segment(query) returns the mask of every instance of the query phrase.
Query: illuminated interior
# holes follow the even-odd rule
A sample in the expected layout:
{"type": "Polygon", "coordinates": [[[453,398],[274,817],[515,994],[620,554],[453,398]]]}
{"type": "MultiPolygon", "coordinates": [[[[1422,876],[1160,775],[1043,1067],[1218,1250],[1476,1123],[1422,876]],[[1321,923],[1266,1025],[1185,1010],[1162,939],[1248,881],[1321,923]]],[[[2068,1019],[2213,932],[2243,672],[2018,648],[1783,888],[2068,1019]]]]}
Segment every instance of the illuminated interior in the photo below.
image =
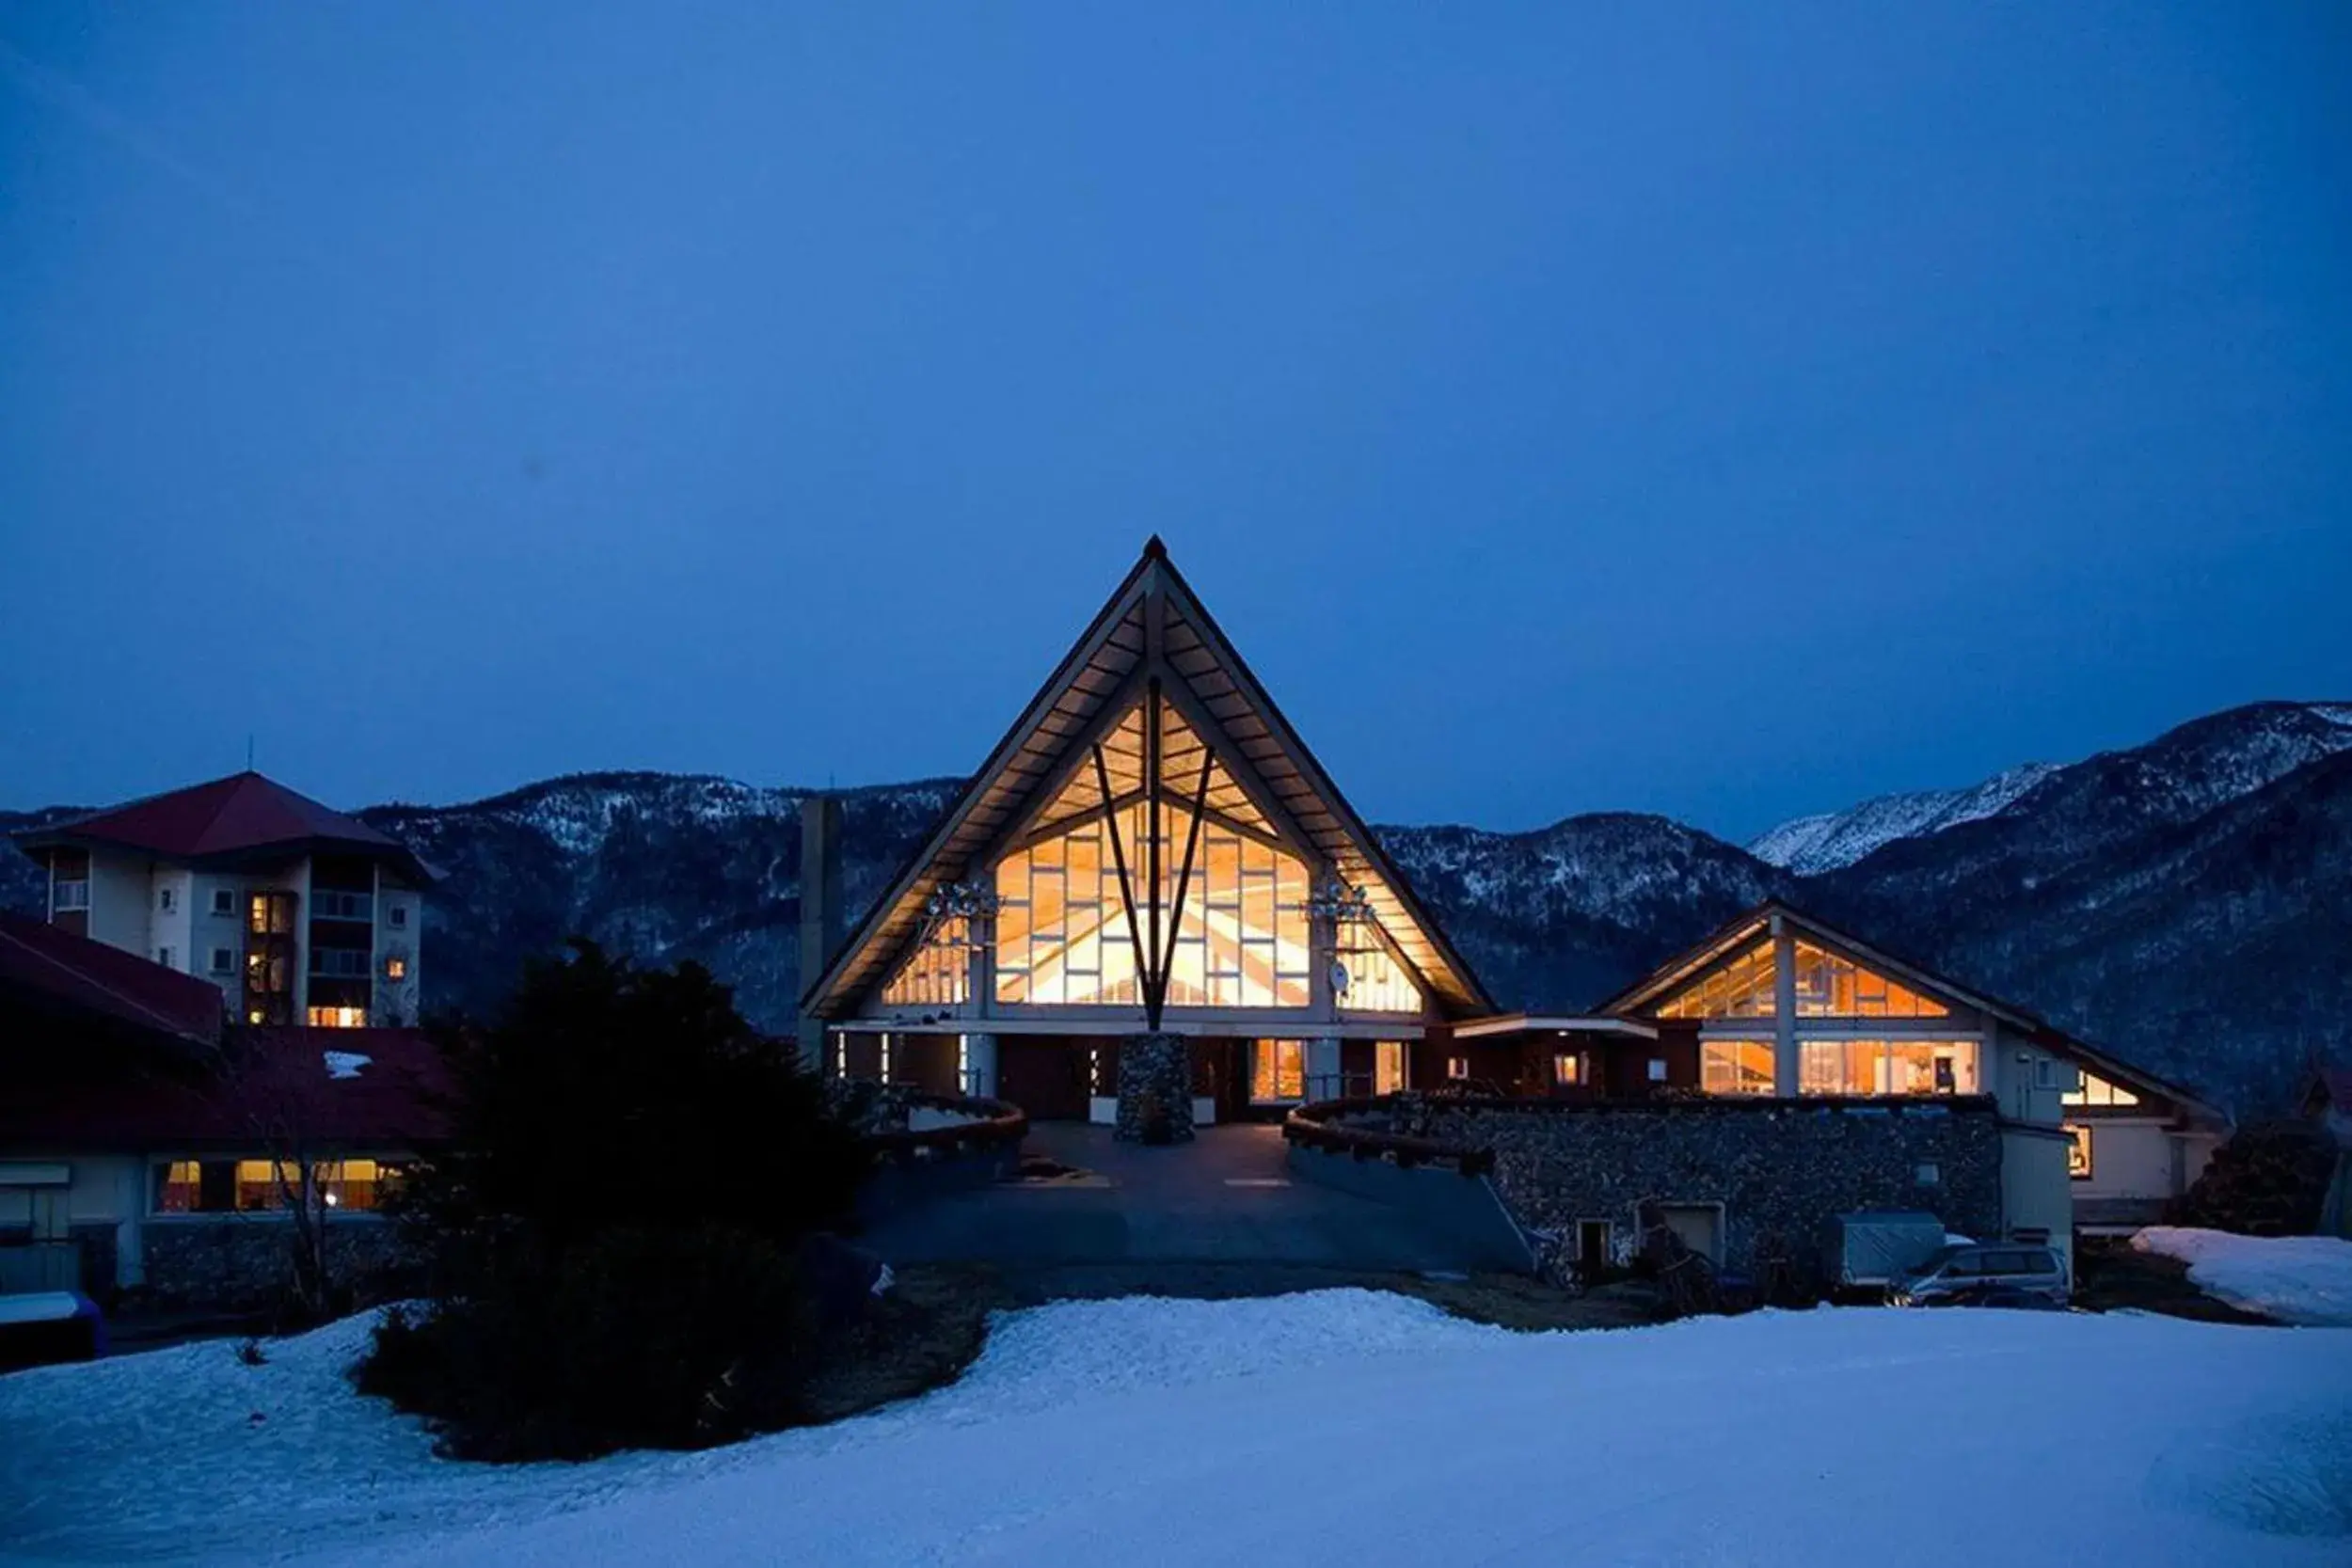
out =
{"type": "Polygon", "coordinates": [[[1252,1072],[1251,1094],[1254,1101],[1295,1101],[1304,1098],[1304,1042],[1294,1039],[1261,1039],[1252,1042],[1252,1072]]]}
{"type": "Polygon", "coordinates": [[[1800,1091],[1808,1095],[1874,1096],[1930,1096],[1979,1093],[1979,1043],[1972,1040],[1800,1040],[1800,1091]]]}
{"type": "Polygon", "coordinates": [[[940,921],[883,988],[882,999],[885,1004],[921,1006],[958,1006],[970,999],[970,926],[966,918],[959,916],[940,921]]]}
{"type": "Polygon", "coordinates": [[[1383,1040],[1375,1043],[1374,1092],[1378,1096],[1399,1092],[1406,1087],[1406,1047],[1403,1041],[1383,1040]]]}
{"type": "Polygon", "coordinates": [[[1770,937],[1690,984],[1658,1010],[1661,1018],[1694,1019],[1770,1017],[1775,1012],[1776,964],[1770,937]]]}
{"type": "MultiPolygon", "coordinates": [[[[1887,977],[1802,938],[1794,942],[1795,1013],[1802,1017],[1932,1018],[1948,1016],[1948,1008],[1887,977]]],[[[1770,936],[1691,983],[1658,1009],[1661,1018],[1708,1019],[1772,1017],[1776,1012],[1777,966],[1770,936]]]]}
{"type": "Polygon", "coordinates": [[[1800,938],[1794,944],[1796,1010],[1799,1016],[1814,1017],[1830,1016],[1918,1018],[1948,1016],[1948,1008],[1888,978],[1800,938]]]}
{"type": "Polygon", "coordinates": [[[1337,997],[1338,1006],[1343,1012],[1420,1012],[1423,995],[1405,966],[1396,959],[1382,942],[1373,922],[1348,921],[1341,929],[1338,958],[1349,979],[1337,997]]]}
{"type": "Polygon", "coordinates": [[[314,1027],[342,1028],[366,1028],[368,1022],[367,1008],[359,1006],[312,1006],[308,1008],[308,1022],[314,1027]]]}
{"type": "Polygon", "coordinates": [[[2126,1107],[2138,1105],[2140,1101],[2137,1095],[2108,1081],[2084,1071],[2080,1076],[2080,1086],[2076,1089],[2060,1095],[2061,1103],[2070,1106],[2106,1107],[2126,1107]]]}
{"type": "MultiPolygon", "coordinates": [[[[276,1211],[287,1207],[287,1196],[296,1185],[297,1166],[290,1163],[246,1158],[239,1160],[176,1161],[156,1168],[154,1211],[161,1213],[188,1213],[276,1211]]],[[[340,1212],[368,1212],[376,1209],[400,1180],[401,1168],[366,1158],[317,1163],[311,1166],[311,1190],[316,1203],[340,1212]]]]}
{"type": "Polygon", "coordinates": [[[1041,819],[1045,826],[996,865],[995,999],[1000,1005],[1140,1005],[1136,946],[1151,942],[1155,909],[1164,943],[1183,889],[1182,909],[1166,999],[1168,1005],[1228,1007],[1305,1007],[1311,999],[1307,866],[1276,844],[1258,811],[1172,707],[1161,708],[1162,803],[1156,887],[1152,882],[1151,810],[1144,793],[1143,709],[1132,708],[1103,742],[1104,770],[1080,767],[1041,819]],[[1120,858],[1138,895],[1132,926],[1121,882],[1120,858]],[[1188,842],[1195,847],[1191,875],[1182,871],[1188,842]]]}
{"type": "Polygon", "coordinates": [[[2068,1164],[2070,1178],[2076,1180],[2090,1180],[2092,1176],[2092,1129],[2085,1125],[2070,1123],[2063,1125],[2063,1130],[2069,1135],[2068,1164]]]}
{"type": "Polygon", "coordinates": [[[1775,1055],[1772,1041],[1753,1039],[1709,1039],[1701,1044],[1701,1086],[1704,1093],[1772,1095],[1775,1085],[1775,1055]]]}

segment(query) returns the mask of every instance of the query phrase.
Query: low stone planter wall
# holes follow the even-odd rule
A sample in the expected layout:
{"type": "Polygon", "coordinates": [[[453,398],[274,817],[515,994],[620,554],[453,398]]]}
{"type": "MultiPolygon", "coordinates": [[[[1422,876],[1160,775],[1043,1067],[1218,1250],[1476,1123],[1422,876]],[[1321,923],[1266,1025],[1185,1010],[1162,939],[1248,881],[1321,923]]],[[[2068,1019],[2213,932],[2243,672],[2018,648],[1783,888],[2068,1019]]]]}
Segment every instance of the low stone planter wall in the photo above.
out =
{"type": "MultiPolygon", "coordinates": [[[[181,1308],[246,1310],[269,1307],[283,1300],[293,1275],[291,1223],[282,1218],[256,1212],[148,1221],[141,1233],[146,1295],[155,1304],[181,1308]]],[[[397,1283],[419,1260],[389,1221],[363,1215],[328,1221],[324,1243],[328,1276],[364,1301],[397,1292],[397,1283]]]]}
{"type": "Polygon", "coordinates": [[[1638,1246],[1644,1205],[1720,1207],[1723,1269],[1740,1275],[1756,1266],[1759,1242],[1777,1238],[1773,1252],[1817,1265],[1816,1241],[1824,1221],[1837,1213],[1874,1208],[1935,1212],[1950,1229],[1990,1237],[2001,1225],[2001,1134],[1996,1104],[1988,1097],[1915,1101],[1729,1098],[1626,1102],[1397,1098],[1319,1106],[1314,1127],[1285,1133],[1317,1148],[1365,1148],[1393,1161],[1399,1150],[1448,1150],[1454,1159],[1484,1157],[1498,1193],[1523,1228],[1570,1245],[1581,1222],[1607,1222],[1613,1260],[1626,1262],[1638,1246]]]}
{"type": "Polygon", "coordinates": [[[863,1219],[868,1222],[909,1204],[1008,1179],[1017,1170],[1028,1125],[1025,1112],[1009,1102],[992,1099],[930,1095],[895,1085],[876,1085],[885,1091],[895,1126],[870,1120],[863,1140],[876,1154],[877,1167],[858,1206],[863,1219]]]}

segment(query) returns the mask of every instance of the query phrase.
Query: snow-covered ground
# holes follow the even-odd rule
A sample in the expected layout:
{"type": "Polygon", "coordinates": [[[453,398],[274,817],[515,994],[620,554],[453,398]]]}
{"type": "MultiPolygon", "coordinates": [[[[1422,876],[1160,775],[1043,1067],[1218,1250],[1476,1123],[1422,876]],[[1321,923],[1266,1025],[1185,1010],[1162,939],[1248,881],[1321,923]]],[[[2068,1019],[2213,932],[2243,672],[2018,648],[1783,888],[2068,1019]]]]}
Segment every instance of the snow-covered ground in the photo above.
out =
{"type": "Polygon", "coordinates": [[[2325,1237],[2258,1238],[2191,1227],[2155,1227],[2141,1230],[2132,1239],[2135,1248],[2177,1259],[2188,1264],[2190,1280],[2209,1294],[2236,1307],[2289,1323],[2318,1326],[2352,1327],[2352,1241],[2325,1237]]]}
{"type": "Polygon", "coordinates": [[[2342,1564],[2352,1545],[2352,1332],[2235,1328],[2141,1316],[1850,1310],[1702,1320],[1649,1330],[1522,1336],[1460,1323],[1404,1297],[1337,1291],[1213,1304],[1146,1299],[1055,1305],[1001,1319],[982,1359],[958,1386],[858,1421],[695,1455],[629,1455],[585,1465],[498,1468],[437,1462],[415,1426],[352,1394],[338,1374],[364,1338],[357,1323],[271,1346],[269,1365],[246,1368],[220,1342],[0,1379],[0,1558],[115,1562],[140,1560],[573,1568],[585,1564],[1333,1563],[2048,1564],[2342,1564]]]}

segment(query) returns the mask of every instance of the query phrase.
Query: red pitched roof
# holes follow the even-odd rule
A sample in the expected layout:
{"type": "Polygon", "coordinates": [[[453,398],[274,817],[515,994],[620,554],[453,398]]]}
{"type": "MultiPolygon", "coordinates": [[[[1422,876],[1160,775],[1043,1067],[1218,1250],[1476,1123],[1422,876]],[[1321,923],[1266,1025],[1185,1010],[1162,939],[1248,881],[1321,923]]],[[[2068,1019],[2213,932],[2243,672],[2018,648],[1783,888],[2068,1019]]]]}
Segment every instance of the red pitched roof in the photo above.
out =
{"type": "Polygon", "coordinates": [[[36,994],[40,1000],[71,1011],[94,1013],[138,1029],[202,1044],[217,1043],[223,1029],[224,999],[219,988],[207,980],[177,972],[139,957],[22,915],[0,912],[0,987],[36,994]]]}
{"type": "Polygon", "coordinates": [[[171,860],[198,861],[234,856],[266,848],[323,846],[389,860],[430,878],[405,846],[353,817],[335,811],[255,772],[248,771],[152,797],[26,832],[18,841],[26,848],[78,843],[119,846],[171,860]]]}
{"type": "Polygon", "coordinates": [[[297,1141],[323,1150],[406,1152],[447,1136],[452,1082],[437,1048],[419,1030],[291,1028],[231,1029],[222,1053],[198,1070],[155,1066],[142,1070],[114,1070],[64,1083],[37,1083],[0,1100],[0,1148],[156,1152],[209,1149],[255,1151],[297,1141]],[[329,1068],[328,1053],[342,1053],[342,1074],[329,1068]]]}

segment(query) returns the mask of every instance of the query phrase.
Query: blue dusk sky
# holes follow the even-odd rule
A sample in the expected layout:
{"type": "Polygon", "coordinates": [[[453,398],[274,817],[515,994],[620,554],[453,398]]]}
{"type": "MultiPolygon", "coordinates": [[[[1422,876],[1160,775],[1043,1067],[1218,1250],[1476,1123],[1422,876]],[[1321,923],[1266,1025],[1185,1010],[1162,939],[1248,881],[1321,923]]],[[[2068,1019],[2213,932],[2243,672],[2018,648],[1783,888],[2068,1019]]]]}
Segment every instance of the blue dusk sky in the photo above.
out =
{"type": "Polygon", "coordinates": [[[970,770],[1155,531],[1359,808],[1375,819],[1531,827],[1579,810],[1657,810],[1739,839],[1793,814],[2138,741],[2200,712],[2266,696],[2352,699],[2352,11],[2340,4],[1230,6],[70,3],[0,4],[0,805],[103,801],[234,770],[252,734],[263,770],[334,803],[472,798],[556,772],[640,767],[843,785],[970,770]]]}

